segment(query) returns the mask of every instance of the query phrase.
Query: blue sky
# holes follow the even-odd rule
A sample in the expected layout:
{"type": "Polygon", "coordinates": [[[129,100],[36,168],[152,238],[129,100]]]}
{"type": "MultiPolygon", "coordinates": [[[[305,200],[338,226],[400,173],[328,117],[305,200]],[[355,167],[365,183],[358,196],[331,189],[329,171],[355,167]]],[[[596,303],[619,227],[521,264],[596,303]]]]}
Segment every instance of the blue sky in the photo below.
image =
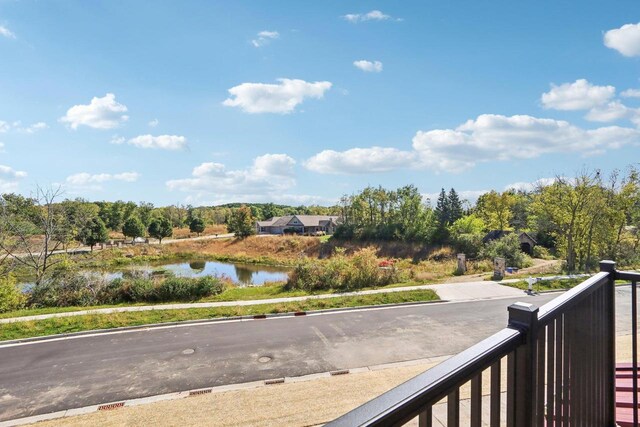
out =
{"type": "Polygon", "coordinates": [[[100,200],[150,201],[158,205],[178,203],[271,202],[290,204],[329,204],[370,184],[391,188],[414,183],[425,196],[453,186],[470,200],[486,190],[525,185],[557,175],[571,175],[584,167],[609,171],[638,162],[640,151],[640,5],[637,1],[589,2],[542,1],[525,4],[509,1],[299,2],[230,2],[30,1],[0,0],[0,192],[15,191],[28,195],[36,186],[63,185],[66,196],[100,200]]]}

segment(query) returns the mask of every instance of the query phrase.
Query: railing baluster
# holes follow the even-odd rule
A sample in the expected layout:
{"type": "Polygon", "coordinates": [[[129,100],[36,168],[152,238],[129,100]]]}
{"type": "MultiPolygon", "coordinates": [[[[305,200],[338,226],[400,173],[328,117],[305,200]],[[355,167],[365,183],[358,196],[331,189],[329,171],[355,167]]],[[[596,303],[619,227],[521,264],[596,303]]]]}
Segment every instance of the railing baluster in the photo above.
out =
{"type": "Polygon", "coordinates": [[[482,372],[480,372],[471,379],[471,400],[470,419],[470,423],[471,427],[481,427],[482,394],[482,372]]]}
{"type": "Polygon", "coordinates": [[[563,346],[564,344],[563,353],[563,371],[562,394],[563,404],[562,411],[563,412],[562,419],[562,427],[568,427],[570,424],[570,418],[572,409],[571,400],[573,396],[570,393],[571,371],[570,358],[569,358],[571,346],[571,333],[570,329],[571,323],[571,317],[569,312],[564,314],[564,329],[563,333],[564,335],[563,346]]]}
{"type": "Polygon", "coordinates": [[[432,427],[432,407],[430,404],[427,409],[420,413],[418,417],[418,421],[419,427],[432,427]]]}
{"type": "Polygon", "coordinates": [[[460,397],[459,388],[456,386],[455,390],[450,393],[447,398],[447,427],[459,427],[460,419],[460,407],[459,403],[460,397]]]}
{"type": "Polygon", "coordinates": [[[490,394],[490,427],[500,427],[501,409],[501,359],[491,365],[490,374],[491,379],[490,394]]]}
{"type": "Polygon", "coordinates": [[[546,425],[552,427],[554,418],[554,383],[555,363],[554,352],[556,343],[555,340],[555,335],[556,321],[552,321],[547,327],[547,367],[546,400],[546,412],[547,420],[546,425]]]}
{"type": "Polygon", "coordinates": [[[631,284],[632,296],[632,361],[633,383],[633,421],[635,426],[638,426],[638,373],[638,365],[637,320],[637,282],[633,280],[631,284]]]}
{"type": "Polygon", "coordinates": [[[516,356],[515,351],[508,354],[507,359],[507,394],[506,398],[507,402],[506,409],[506,423],[508,427],[514,426],[515,412],[515,400],[516,374],[515,370],[516,366],[515,360],[516,356]]]}
{"type": "Polygon", "coordinates": [[[537,359],[536,376],[535,395],[534,420],[533,425],[542,427],[544,422],[544,403],[545,381],[545,353],[546,333],[547,327],[543,327],[538,330],[537,345],[537,359]]]}
{"type": "Polygon", "coordinates": [[[555,393],[555,427],[562,427],[563,414],[564,408],[562,391],[564,367],[563,366],[563,349],[564,343],[563,339],[564,315],[560,314],[555,320],[556,326],[556,356],[555,354],[556,366],[555,393]]]}

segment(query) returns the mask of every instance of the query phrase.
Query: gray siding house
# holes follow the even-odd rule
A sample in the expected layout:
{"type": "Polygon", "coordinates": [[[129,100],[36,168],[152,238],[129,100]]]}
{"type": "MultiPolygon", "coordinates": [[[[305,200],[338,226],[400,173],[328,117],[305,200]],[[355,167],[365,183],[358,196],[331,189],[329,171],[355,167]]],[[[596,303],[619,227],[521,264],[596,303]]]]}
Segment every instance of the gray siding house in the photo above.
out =
{"type": "Polygon", "coordinates": [[[256,222],[256,230],[257,234],[274,234],[279,235],[287,233],[304,234],[333,234],[338,224],[339,216],[309,215],[291,215],[280,217],[274,217],[268,220],[256,222]]]}

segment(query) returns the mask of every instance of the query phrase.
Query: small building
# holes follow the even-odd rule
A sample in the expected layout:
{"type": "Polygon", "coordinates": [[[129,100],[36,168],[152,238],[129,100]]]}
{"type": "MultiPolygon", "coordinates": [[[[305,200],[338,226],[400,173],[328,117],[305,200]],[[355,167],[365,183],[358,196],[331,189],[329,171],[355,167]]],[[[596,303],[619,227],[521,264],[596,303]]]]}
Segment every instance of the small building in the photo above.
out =
{"type": "MultiPolygon", "coordinates": [[[[521,250],[526,253],[530,255],[532,254],[534,245],[537,245],[537,241],[529,234],[526,232],[519,232],[519,238],[521,250]]],[[[499,239],[509,234],[513,233],[513,231],[507,230],[491,230],[483,239],[483,243],[486,243],[490,241],[499,239]]]]}
{"type": "Polygon", "coordinates": [[[339,216],[313,215],[287,215],[289,216],[275,217],[268,220],[256,222],[256,230],[257,234],[273,234],[277,235],[288,234],[306,234],[310,235],[325,234],[333,234],[338,224],[339,216]]]}

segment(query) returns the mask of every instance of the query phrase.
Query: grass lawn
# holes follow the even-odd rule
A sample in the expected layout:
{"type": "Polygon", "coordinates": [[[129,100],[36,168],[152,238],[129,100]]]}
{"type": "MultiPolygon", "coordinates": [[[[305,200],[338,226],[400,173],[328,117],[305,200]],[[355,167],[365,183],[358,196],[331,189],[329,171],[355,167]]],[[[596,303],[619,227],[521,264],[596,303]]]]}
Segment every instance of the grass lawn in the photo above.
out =
{"type": "Polygon", "coordinates": [[[249,306],[219,307],[178,310],[155,310],[139,312],[130,312],[106,314],[97,314],[11,323],[2,325],[0,329],[0,340],[7,340],[91,330],[169,322],[250,315],[281,313],[326,309],[415,302],[434,301],[439,299],[436,293],[430,290],[417,290],[400,292],[357,296],[341,297],[274,304],[264,304],[249,306]]]}
{"type": "MultiPolygon", "coordinates": [[[[582,278],[566,279],[544,280],[539,281],[533,284],[533,291],[539,291],[564,290],[570,289],[583,282],[588,278],[583,276],[582,278]]],[[[515,287],[519,289],[526,290],[528,289],[528,283],[524,280],[516,282],[510,283],[500,283],[507,286],[515,287]]]]}

